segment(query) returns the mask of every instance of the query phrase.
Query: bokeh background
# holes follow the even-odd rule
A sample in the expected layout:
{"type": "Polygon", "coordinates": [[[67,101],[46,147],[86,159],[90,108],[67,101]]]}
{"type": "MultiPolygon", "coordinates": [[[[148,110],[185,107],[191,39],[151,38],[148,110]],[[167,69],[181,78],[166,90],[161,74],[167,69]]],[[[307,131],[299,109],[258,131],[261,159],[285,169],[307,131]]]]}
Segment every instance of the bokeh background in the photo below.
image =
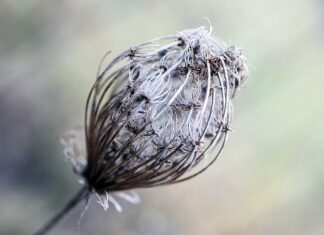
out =
{"type": "Polygon", "coordinates": [[[189,1],[185,0],[143,1],[85,1],[0,0],[0,208],[0,235],[30,234],[63,206],[66,201],[79,189],[78,177],[73,174],[70,164],[64,160],[58,136],[78,124],[82,124],[85,100],[95,76],[100,59],[106,51],[112,50],[112,56],[136,44],[151,38],[202,25],[209,25],[203,17],[209,17],[216,34],[229,43],[240,46],[248,59],[251,75],[235,102],[235,116],[232,126],[234,130],[222,155],[212,167],[199,177],[181,184],[158,188],[137,190],[143,201],[138,205],[121,202],[124,211],[120,214],[112,207],[106,212],[97,204],[95,197],[81,224],[81,232],[76,227],[83,205],[79,206],[54,229],[51,234],[149,235],[254,235],[274,234],[313,235],[324,234],[324,37],[324,2],[320,0],[265,0],[217,1],[209,0],[189,1]]]}

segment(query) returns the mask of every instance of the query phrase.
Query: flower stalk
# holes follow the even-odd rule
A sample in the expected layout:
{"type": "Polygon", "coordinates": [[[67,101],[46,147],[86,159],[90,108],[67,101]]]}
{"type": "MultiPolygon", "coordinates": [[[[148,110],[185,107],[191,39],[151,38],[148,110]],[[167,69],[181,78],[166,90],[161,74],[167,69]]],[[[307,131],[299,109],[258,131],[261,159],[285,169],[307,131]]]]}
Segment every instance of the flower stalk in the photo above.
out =
{"type": "Polygon", "coordinates": [[[36,232],[35,231],[34,235],[43,235],[47,233],[50,230],[66,215],[84,199],[89,196],[89,191],[87,187],[82,187],[70,200],[61,211],[60,211],[45,224],[36,232]]]}

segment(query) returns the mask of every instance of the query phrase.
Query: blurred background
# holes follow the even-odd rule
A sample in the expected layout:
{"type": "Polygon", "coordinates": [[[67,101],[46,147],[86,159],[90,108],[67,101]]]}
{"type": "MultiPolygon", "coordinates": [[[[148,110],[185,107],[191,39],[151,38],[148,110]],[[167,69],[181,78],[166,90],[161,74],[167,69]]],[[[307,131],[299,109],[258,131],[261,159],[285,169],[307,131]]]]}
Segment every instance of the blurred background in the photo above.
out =
{"type": "MultiPolygon", "coordinates": [[[[209,17],[216,34],[227,42],[241,47],[249,62],[250,76],[235,103],[235,116],[229,141],[217,162],[205,173],[185,183],[164,187],[137,190],[142,199],[141,205],[131,205],[120,200],[124,210],[120,214],[112,207],[106,212],[97,204],[95,196],[81,224],[81,234],[120,235],[243,235],[278,234],[311,235],[324,234],[324,91],[324,2],[320,0],[267,0],[215,1],[211,0],[189,1],[143,1],[84,1],[0,0],[0,7],[0,225],[0,235],[31,234],[64,205],[80,186],[69,164],[64,159],[58,136],[82,122],[86,97],[95,77],[99,61],[106,51],[112,50],[112,57],[133,45],[152,38],[208,24],[204,17],[209,17]]],[[[50,234],[80,234],[76,226],[84,205],[80,205],[57,226],[50,234]]]]}

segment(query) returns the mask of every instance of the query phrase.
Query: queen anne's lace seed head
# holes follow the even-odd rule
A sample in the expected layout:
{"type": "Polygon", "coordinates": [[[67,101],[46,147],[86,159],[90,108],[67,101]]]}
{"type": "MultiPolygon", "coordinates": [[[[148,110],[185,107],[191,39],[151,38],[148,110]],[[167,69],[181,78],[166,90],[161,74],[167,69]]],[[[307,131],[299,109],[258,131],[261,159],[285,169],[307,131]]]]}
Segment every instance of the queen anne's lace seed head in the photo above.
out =
{"type": "Polygon", "coordinates": [[[116,57],[100,74],[90,92],[87,103],[85,116],[86,162],[81,162],[84,168],[78,172],[84,177],[91,190],[101,194],[108,192],[167,184],[183,181],[197,175],[209,167],[216,159],[224,145],[232,116],[232,99],[247,76],[248,71],[245,59],[238,48],[227,45],[212,35],[203,27],[183,31],[177,34],[156,39],[133,47],[116,57]],[[218,151],[212,152],[216,147],[218,151]]]}

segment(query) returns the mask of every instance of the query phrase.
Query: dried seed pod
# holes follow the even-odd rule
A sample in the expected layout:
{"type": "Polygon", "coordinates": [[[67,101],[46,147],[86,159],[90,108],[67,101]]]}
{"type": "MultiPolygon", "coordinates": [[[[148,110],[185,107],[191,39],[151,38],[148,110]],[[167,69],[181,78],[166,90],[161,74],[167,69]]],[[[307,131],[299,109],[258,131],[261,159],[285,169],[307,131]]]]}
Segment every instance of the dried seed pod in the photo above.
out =
{"type": "Polygon", "coordinates": [[[65,155],[73,163],[75,171],[83,177],[84,186],[64,208],[38,231],[35,235],[45,234],[70,210],[82,200],[89,197],[91,192],[95,192],[99,198],[98,203],[106,210],[111,202],[119,212],[121,208],[111,194],[134,203],[140,201],[136,195],[129,195],[118,191],[175,183],[190,179],[207,169],[218,157],[225,144],[232,116],[232,100],[248,74],[246,62],[239,49],[233,46],[228,47],[225,43],[213,36],[203,27],[183,31],[177,34],[155,39],[133,47],[117,56],[98,76],[88,96],[85,115],[85,136],[80,134],[80,130],[74,130],[61,141],[65,148],[65,155]]]}
{"type": "Polygon", "coordinates": [[[209,167],[215,160],[224,146],[232,115],[232,99],[247,75],[247,67],[245,59],[242,55],[240,50],[232,46],[228,47],[203,27],[183,31],[175,35],[160,38],[135,46],[116,57],[103,71],[97,78],[95,83],[90,92],[86,109],[86,124],[87,163],[82,173],[91,189],[99,193],[167,184],[183,181],[197,175],[209,167]],[[209,160],[203,164],[199,164],[205,158],[209,160]],[[217,152],[211,153],[217,147],[217,152]]]}

